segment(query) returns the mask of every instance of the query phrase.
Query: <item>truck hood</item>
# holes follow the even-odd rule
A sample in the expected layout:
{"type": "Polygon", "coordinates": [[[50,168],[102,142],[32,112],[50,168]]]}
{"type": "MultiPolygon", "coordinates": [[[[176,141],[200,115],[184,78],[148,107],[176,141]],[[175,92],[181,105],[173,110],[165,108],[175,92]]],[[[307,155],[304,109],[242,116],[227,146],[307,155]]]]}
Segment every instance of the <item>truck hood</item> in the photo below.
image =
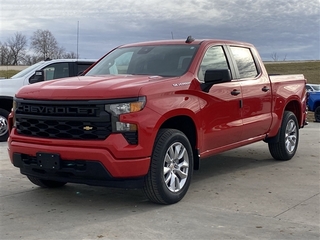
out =
{"type": "Polygon", "coordinates": [[[107,75],[105,76],[80,76],[62,79],[53,80],[29,85],[22,88],[20,90],[16,95],[18,98],[50,100],[60,100],[99,99],[122,98],[138,96],[141,87],[156,81],[156,83],[169,77],[136,75],[107,75]]]}
{"type": "Polygon", "coordinates": [[[21,78],[4,79],[0,79],[0,97],[6,96],[7,97],[12,97],[16,94],[17,90],[21,88],[24,84],[24,79],[23,77],[21,78]]]}

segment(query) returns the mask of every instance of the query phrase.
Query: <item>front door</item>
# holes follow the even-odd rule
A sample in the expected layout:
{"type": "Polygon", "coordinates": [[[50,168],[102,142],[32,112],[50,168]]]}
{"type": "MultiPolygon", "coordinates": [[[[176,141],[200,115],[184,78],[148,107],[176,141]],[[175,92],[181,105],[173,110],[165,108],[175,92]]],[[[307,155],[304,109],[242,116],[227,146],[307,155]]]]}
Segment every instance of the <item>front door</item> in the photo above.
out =
{"type": "MultiPolygon", "coordinates": [[[[216,84],[212,86],[208,93],[203,92],[202,98],[203,102],[203,108],[202,112],[205,113],[201,116],[202,126],[204,127],[203,132],[203,145],[204,149],[200,149],[204,152],[212,152],[219,151],[219,148],[226,147],[231,144],[239,141],[242,133],[242,123],[240,103],[242,98],[240,82],[237,80],[232,80],[231,82],[216,84]]],[[[222,46],[213,46],[207,50],[200,65],[198,76],[200,82],[204,81],[204,74],[207,69],[230,69],[230,66],[228,62],[222,46]]]]}

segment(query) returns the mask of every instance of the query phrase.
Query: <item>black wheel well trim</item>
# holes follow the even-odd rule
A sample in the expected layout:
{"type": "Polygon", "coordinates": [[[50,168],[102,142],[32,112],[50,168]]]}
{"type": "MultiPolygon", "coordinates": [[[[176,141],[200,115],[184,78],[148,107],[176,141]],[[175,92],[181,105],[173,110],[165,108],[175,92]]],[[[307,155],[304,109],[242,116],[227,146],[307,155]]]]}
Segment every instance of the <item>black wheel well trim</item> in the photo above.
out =
{"type": "Polygon", "coordinates": [[[195,146],[197,146],[197,133],[196,126],[194,122],[191,117],[184,115],[180,115],[178,116],[172,117],[163,122],[159,129],[167,128],[176,129],[184,133],[187,137],[191,145],[193,152],[194,166],[194,170],[198,170],[200,166],[200,160],[199,149],[195,146]]]}
{"type": "Polygon", "coordinates": [[[275,143],[279,142],[280,137],[280,133],[282,120],[286,111],[291,112],[296,116],[298,123],[299,125],[299,121],[297,116],[295,112],[294,112],[289,109],[284,109],[282,116],[281,121],[279,125],[279,127],[276,135],[272,137],[268,137],[268,135],[264,140],[264,142],[269,143],[275,143]]]}
{"type": "Polygon", "coordinates": [[[3,109],[8,110],[6,111],[11,112],[13,101],[13,97],[0,97],[1,102],[1,106],[0,108],[3,109]]]}
{"type": "Polygon", "coordinates": [[[319,107],[320,105],[320,101],[316,101],[314,104],[314,110],[318,108],[316,107],[319,107]]]}

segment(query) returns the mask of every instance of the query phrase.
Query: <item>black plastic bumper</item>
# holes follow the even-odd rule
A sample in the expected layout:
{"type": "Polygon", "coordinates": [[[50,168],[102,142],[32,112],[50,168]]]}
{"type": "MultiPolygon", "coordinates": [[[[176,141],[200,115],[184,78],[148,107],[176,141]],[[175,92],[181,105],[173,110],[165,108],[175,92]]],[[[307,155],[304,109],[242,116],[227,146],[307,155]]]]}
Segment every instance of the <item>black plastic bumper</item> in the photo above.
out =
{"type": "Polygon", "coordinates": [[[94,161],[78,160],[68,161],[61,159],[59,161],[59,165],[58,169],[54,169],[44,168],[39,165],[39,162],[36,157],[30,156],[25,154],[17,153],[13,153],[13,165],[19,168],[22,174],[36,177],[40,179],[58,181],[63,182],[78,183],[85,184],[97,186],[118,187],[125,188],[141,188],[143,185],[143,178],[123,179],[113,178],[105,168],[99,161],[94,161]]]}

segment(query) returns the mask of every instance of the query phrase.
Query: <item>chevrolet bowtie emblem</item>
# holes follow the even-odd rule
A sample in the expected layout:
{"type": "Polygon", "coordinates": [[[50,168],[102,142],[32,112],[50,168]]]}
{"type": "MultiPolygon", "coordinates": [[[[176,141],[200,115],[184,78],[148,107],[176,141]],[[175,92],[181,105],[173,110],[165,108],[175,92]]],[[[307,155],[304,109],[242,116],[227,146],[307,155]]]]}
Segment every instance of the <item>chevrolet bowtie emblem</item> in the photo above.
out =
{"type": "Polygon", "coordinates": [[[87,131],[88,131],[93,129],[94,128],[90,126],[86,126],[82,128],[87,131]]]}

